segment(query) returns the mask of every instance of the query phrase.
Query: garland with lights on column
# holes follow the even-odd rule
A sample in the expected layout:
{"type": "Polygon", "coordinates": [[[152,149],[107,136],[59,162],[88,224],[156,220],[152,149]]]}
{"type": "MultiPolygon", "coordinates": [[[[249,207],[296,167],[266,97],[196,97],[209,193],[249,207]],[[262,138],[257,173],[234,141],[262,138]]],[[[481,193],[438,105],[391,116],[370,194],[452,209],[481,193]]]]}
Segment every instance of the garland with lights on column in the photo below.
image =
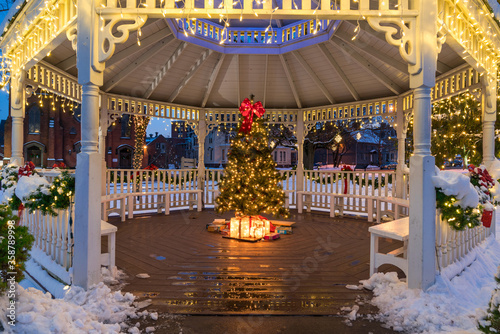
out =
{"type": "MultiPolygon", "coordinates": [[[[441,219],[447,221],[451,228],[458,231],[479,226],[483,223],[483,226],[490,227],[493,213],[497,204],[496,198],[494,193],[498,190],[499,185],[497,181],[493,180],[484,166],[476,167],[473,164],[468,166],[470,182],[478,195],[479,203],[476,207],[463,206],[454,194],[446,195],[442,188],[436,186],[436,206],[440,211],[440,215],[441,219]]],[[[446,171],[446,173],[455,173],[450,171],[446,171]]],[[[441,173],[445,173],[443,170],[441,173]]]]}
{"type": "Polygon", "coordinates": [[[53,179],[52,184],[39,186],[37,190],[28,198],[24,202],[24,207],[28,209],[30,213],[34,212],[36,210],[41,211],[43,215],[58,216],[57,210],[62,210],[66,209],[71,205],[75,191],[75,176],[66,171],[65,171],[53,179]]]}
{"type": "Polygon", "coordinates": [[[220,213],[235,210],[236,218],[231,219],[230,228],[231,232],[230,236],[239,239],[251,238],[260,239],[270,232],[270,223],[264,218],[257,215],[266,213],[287,218],[290,212],[284,207],[285,199],[285,194],[279,183],[282,179],[276,168],[276,164],[273,159],[267,131],[262,117],[265,111],[260,101],[255,103],[247,98],[242,103],[239,109],[242,115],[238,124],[239,131],[231,141],[230,151],[228,153],[228,162],[219,185],[220,194],[216,199],[217,207],[215,212],[220,213]]]}
{"type": "Polygon", "coordinates": [[[146,134],[146,130],[150,120],[150,117],[138,116],[133,115],[133,120],[135,131],[135,142],[134,146],[133,167],[135,169],[141,169],[144,155],[144,146],[146,134]]]}

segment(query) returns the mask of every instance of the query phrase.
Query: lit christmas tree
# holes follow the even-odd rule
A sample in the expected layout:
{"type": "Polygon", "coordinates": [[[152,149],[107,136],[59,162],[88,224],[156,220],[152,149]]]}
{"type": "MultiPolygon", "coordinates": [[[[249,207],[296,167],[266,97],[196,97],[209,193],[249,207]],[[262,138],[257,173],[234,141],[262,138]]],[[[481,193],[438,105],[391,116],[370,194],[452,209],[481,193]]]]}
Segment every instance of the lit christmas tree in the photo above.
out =
{"type": "MultiPolygon", "coordinates": [[[[219,184],[220,194],[216,200],[217,205],[216,212],[221,213],[234,210],[238,219],[247,216],[256,216],[262,213],[266,213],[287,218],[289,214],[288,210],[284,208],[285,194],[279,182],[281,178],[271,154],[272,150],[269,146],[268,132],[261,117],[265,112],[261,102],[254,103],[246,98],[240,106],[241,118],[239,124],[239,131],[231,141],[231,148],[228,154],[228,164],[225,169],[222,179],[219,184]]],[[[250,237],[263,237],[260,232],[252,235],[250,226],[250,237]]],[[[252,226],[252,219],[259,219],[256,217],[248,217],[252,226]]],[[[247,237],[248,233],[242,233],[239,237],[247,237]]],[[[231,229],[235,229],[231,220],[231,229]]]]}

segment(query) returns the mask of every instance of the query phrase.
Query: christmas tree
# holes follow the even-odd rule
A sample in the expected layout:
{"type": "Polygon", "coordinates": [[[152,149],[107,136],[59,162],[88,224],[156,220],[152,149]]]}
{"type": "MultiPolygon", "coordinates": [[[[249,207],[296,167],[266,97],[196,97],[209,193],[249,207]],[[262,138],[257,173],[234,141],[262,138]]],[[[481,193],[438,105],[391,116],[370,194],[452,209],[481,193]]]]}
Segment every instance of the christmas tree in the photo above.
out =
{"type": "Polygon", "coordinates": [[[269,147],[268,132],[261,117],[265,112],[261,102],[254,103],[246,98],[240,106],[241,118],[238,125],[239,131],[231,141],[231,148],[228,154],[228,164],[225,169],[222,179],[219,185],[220,194],[216,200],[217,206],[216,211],[220,213],[234,210],[237,216],[253,216],[266,213],[287,218],[289,214],[288,210],[284,208],[285,194],[280,184],[281,177],[276,168],[276,164],[272,158],[272,148],[269,147]]]}

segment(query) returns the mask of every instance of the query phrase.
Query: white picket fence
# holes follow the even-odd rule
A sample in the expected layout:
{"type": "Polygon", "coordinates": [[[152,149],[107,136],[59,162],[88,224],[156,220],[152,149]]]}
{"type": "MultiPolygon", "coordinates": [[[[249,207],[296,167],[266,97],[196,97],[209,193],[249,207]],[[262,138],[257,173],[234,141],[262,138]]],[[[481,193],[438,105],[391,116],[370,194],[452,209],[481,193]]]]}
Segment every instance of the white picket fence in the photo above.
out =
{"type": "Polygon", "coordinates": [[[495,215],[494,213],[491,228],[487,228],[481,225],[473,228],[467,228],[461,231],[453,230],[445,220],[440,219],[440,213],[438,212],[436,216],[436,260],[437,270],[441,271],[453,264],[461,263],[460,267],[468,266],[473,260],[473,258],[466,259],[468,254],[489,236],[494,233],[495,225],[495,215]]]}
{"type": "Polygon", "coordinates": [[[73,205],[65,210],[57,210],[58,216],[44,215],[37,210],[30,214],[27,208],[23,210],[21,224],[28,227],[29,231],[34,237],[34,242],[33,246],[41,250],[47,255],[58,265],[62,268],[67,271],[72,267],[73,252],[74,214],[73,205]]]}

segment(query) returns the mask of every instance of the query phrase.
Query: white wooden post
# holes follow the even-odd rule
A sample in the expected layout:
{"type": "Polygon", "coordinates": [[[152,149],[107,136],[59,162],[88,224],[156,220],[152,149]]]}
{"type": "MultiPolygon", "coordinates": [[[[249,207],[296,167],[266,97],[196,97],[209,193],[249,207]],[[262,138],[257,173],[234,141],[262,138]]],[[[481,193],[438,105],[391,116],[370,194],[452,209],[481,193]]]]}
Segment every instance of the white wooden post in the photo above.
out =
{"type": "Polygon", "coordinates": [[[396,129],[397,135],[398,153],[396,173],[396,198],[404,198],[405,194],[404,173],[403,171],[406,166],[405,156],[406,138],[406,122],[403,107],[403,100],[400,96],[397,100],[396,108],[397,118],[396,117],[397,124],[396,129]]]}
{"type": "Polygon", "coordinates": [[[101,110],[100,114],[99,135],[99,152],[101,156],[102,161],[101,162],[101,195],[106,195],[106,174],[107,170],[106,155],[106,141],[109,117],[107,107],[107,97],[104,93],[101,96],[101,110]]]}
{"type": "Polygon", "coordinates": [[[431,178],[435,172],[435,160],[431,153],[431,89],[435,84],[435,75],[437,63],[437,33],[436,29],[437,11],[437,5],[436,0],[420,0],[417,5],[419,12],[417,19],[416,31],[417,63],[421,67],[417,70],[410,65],[410,88],[414,89],[414,154],[410,160],[410,213],[408,255],[408,288],[419,288],[425,290],[435,282],[435,223],[436,209],[435,188],[431,178]]]}
{"type": "Polygon", "coordinates": [[[495,72],[490,75],[484,73],[482,77],[482,111],[483,133],[483,163],[488,167],[495,159],[495,130],[496,114],[497,84],[497,77],[495,72]]]}
{"type": "Polygon", "coordinates": [[[24,128],[25,106],[25,90],[24,81],[26,74],[24,70],[20,70],[18,76],[11,78],[10,97],[12,125],[11,134],[11,156],[10,163],[14,163],[18,165],[24,165],[24,160],[23,148],[24,142],[24,128]]]}
{"type": "Polygon", "coordinates": [[[101,280],[100,269],[101,239],[101,207],[100,203],[101,191],[100,187],[101,181],[101,156],[98,151],[99,111],[99,88],[103,83],[103,74],[95,70],[94,64],[97,51],[98,18],[95,11],[95,0],[79,2],[78,9],[78,31],[77,58],[78,80],[82,87],[81,139],[82,149],[77,158],[75,206],[75,216],[74,279],[73,283],[86,289],[101,280]]]}
{"type": "MultiPolygon", "coordinates": [[[[205,166],[204,161],[205,151],[204,146],[205,148],[205,141],[207,134],[207,127],[206,123],[205,112],[201,111],[199,116],[198,125],[197,130],[198,128],[198,189],[205,190],[205,166]]],[[[202,194],[198,194],[198,196],[202,196],[202,198],[205,198],[204,193],[202,194]]],[[[198,207],[198,212],[200,209],[198,207]]]]}
{"type": "Polygon", "coordinates": [[[303,191],[304,177],[303,151],[304,143],[304,113],[302,109],[299,109],[296,120],[297,124],[296,125],[297,152],[297,157],[296,180],[296,191],[303,191]]]}

